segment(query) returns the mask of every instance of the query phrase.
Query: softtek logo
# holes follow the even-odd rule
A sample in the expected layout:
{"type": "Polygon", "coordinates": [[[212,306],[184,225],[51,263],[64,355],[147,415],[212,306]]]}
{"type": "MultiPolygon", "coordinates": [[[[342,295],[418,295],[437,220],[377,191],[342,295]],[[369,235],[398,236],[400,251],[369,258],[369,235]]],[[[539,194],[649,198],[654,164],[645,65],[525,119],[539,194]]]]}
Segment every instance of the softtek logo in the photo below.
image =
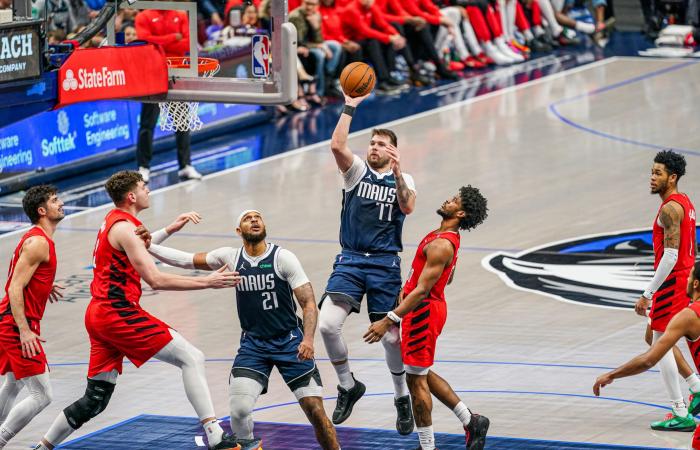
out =
{"type": "Polygon", "coordinates": [[[122,86],[126,86],[126,76],[124,70],[110,70],[104,66],[100,70],[94,69],[89,70],[82,68],[78,69],[77,80],[72,69],[67,70],[62,85],[64,91],[109,87],[122,86]]]}
{"type": "Polygon", "coordinates": [[[77,131],[70,132],[70,124],[68,116],[65,111],[59,111],[57,118],[57,122],[58,130],[62,136],[53,136],[52,140],[44,139],[41,141],[42,155],[46,157],[72,151],[77,148],[76,141],[77,135],[77,131]]]}

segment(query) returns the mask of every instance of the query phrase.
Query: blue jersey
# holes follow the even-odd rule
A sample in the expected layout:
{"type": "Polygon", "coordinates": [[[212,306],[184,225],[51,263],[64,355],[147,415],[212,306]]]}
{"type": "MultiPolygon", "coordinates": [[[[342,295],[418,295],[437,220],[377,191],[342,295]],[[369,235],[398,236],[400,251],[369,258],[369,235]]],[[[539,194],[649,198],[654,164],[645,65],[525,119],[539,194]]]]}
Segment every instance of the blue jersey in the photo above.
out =
{"type": "MultiPolygon", "coordinates": [[[[382,253],[397,253],[402,251],[402,229],[405,215],[400,209],[397,196],[395,178],[392,172],[380,174],[369,167],[366,162],[355,156],[353,164],[349,170],[344,174],[345,182],[345,188],[343,192],[340,232],[340,243],[343,249],[357,252],[382,253]]],[[[407,174],[403,174],[404,179],[409,187],[414,190],[412,178],[407,174]]]]}
{"type": "Polygon", "coordinates": [[[286,278],[278,272],[278,259],[281,249],[275,245],[270,245],[264,255],[259,259],[254,260],[246,255],[243,249],[239,250],[235,265],[235,271],[241,275],[241,282],[236,288],[237,308],[242,330],[252,336],[263,338],[271,338],[286,334],[291,330],[302,326],[302,321],[296,314],[296,305],[293,295],[292,287],[286,278]]]}

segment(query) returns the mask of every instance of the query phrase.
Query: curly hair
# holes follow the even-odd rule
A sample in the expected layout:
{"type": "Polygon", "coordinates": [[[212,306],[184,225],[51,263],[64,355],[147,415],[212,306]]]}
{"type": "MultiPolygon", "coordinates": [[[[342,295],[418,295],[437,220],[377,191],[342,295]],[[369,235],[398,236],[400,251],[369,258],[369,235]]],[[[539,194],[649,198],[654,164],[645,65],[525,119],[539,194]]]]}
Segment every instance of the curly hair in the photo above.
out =
{"type": "Polygon", "coordinates": [[[654,159],[654,163],[663,164],[669,174],[676,174],[679,180],[685,173],[686,163],[684,156],[671,150],[665,150],[658,153],[657,154],[654,159]]]}
{"type": "Polygon", "coordinates": [[[469,185],[465,187],[461,187],[459,191],[462,208],[467,214],[464,218],[460,220],[459,228],[465,230],[471,230],[483,222],[488,217],[487,199],[480,193],[479,189],[469,185]]]}
{"type": "Polygon", "coordinates": [[[38,185],[28,189],[22,201],[23,210],[30,220],[32,224],[36,224],[40,218],[38,211],[38,207],[46,207],[46,204],[51,197],[57,193],[57,188],[52,185],[38,185]]]}
{"type": "Polygon", "coordinates": [[[136,171],[123,170],[112,175],[105,184],[105,188],[115,205],[122,203],[128,193],[135,189],[139,181],[143,181],[142,175],[136,171]]]}

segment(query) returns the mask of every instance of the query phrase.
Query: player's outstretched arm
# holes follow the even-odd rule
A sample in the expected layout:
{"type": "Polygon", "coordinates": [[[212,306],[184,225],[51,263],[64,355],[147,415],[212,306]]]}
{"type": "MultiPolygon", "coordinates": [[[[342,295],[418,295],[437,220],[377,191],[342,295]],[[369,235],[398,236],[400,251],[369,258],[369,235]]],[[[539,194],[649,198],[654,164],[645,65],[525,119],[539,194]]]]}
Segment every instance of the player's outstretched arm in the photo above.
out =
{"type": "Polygon", "coordinates": [[[25,307],[24,290],[29,283],[39,265],[44,262],[49,260],[49,243],[42,237],[34,236],[26,240],[23,244],[19,258],[11,272],[12,279],[8,291],[12,315],[19,330],[22,353],[23,357],[30,358],[35,356],[41,352],[39,341],[44,341],[30,329],[25,313],[25,307]]]}
{"type": "Polygon", "coordinates": [[[347,145],[347,143],[352,117],[356,108],[369,94],[365,96],[353,98],[345,95],[345,105],[331,139],[331,148],[339,170],[344,173],[352,167],[353,159],[353,154],[347,145]]]}
{"type": "Polygon", "coordinates": [[[160,244],[173,234],[179,231],[189,222],[196,224],[200,223],[202,219],[201,215],[196,212],[192,211],[190,212],[180,214],[171,224],[150,234],[146,228],[142,225],[136,228],[136,233],[145,243],[147,248],[149,248],[150,244],[160,244]]]}
{"type": "MultiPolygon", "coordinates": [[[[404,297],[403,301],[389,314],[393,314],[401,318],[416,308],[429,294],[434,285],[436,284],[445,268],[452,260],[454,253],[454,246],[447,240],[442,238],[438,238],[426,246],[424,250],[427,260],[419,279],[416,287],[411,293],[404,297]]],[[[367,343],[379,342],[382,337],[395,322],[387,317],[370,325],[369,330],[365,333],[364,338],[367,343]]]]}
{"type": "Polygon", "coordinates": [[[196,277],[184,276],[160,272],[142,242],[135,234],[135,226],[129,222],[123,221],[117,223],[110,229],[108,238],[113,247],[124,250],[131,263],[140,276],[154,289],[165,290],[193,290],[211,288],[223,288],[234,287],[241,281],[238,273],[225,271],[225,266],[213,273],[205,277],[196,277]]]}
{"type": "Polygon", "coordinates": [[[616,379],[635,375],[650,369],[656,365],[667,352],[671,351],[679,339],[685,336],[690,330],[690,326],[693,320],[696,320],[696,314],[691,310],[686,308],[676,315],[670,322],[666,330],[659,340],[650,347],[648,351],[634,358],[620,367],[597,378],[593,388],[594,395],[599,396],[601,388],[611,383],[616,379]]]}
{"type": "Polygon", "coordinates": [[[314,337],[317,325],[318,315],[318,311],[312,286],[310,282],[308,282],[293,290],[296,299],[302,309],[304,329],[304,338],[298,349],[298,358],[301,360],[309,360],[314,358],[314,337]]]}

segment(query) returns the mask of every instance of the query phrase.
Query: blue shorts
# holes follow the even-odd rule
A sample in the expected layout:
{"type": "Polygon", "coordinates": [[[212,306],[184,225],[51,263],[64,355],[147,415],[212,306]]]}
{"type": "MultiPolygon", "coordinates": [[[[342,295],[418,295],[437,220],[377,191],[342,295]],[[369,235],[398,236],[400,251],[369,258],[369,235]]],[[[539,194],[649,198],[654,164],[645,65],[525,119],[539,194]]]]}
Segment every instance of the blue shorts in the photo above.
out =
{"type": "Polygon", "coordinates": [[[392,254],[365,254],[343,250],[336,258],[331,275],[329,279],[325,293],[321,302],[329,295],[333,295],[333,299],[343,301],[351,305],[353,312],[359,312],[363,296],[367,295],[367,304],[370,321],[380,320],[390,311],[395,308],[402,283],[401,278],[400,256],[392,254]]]}
{"type": "Polygon", "coordinates": [[[252,336],[244,332],[241,337],[239,351],[234,361],[231,373],[233,377],[244,377],[256,380],[263,386],[263,394],[267,392],[269,377],[273,367],[277,367],[288,387],[293,391],[301,387],[307,387],[312,377],[320,387],[322,385],[319,373],[314,360],[301,361],[297,358],[298,348],[302,341],[303,334],[301,329],[296,328],[287,334],[273,338],[261,338],[252,336]]]}

